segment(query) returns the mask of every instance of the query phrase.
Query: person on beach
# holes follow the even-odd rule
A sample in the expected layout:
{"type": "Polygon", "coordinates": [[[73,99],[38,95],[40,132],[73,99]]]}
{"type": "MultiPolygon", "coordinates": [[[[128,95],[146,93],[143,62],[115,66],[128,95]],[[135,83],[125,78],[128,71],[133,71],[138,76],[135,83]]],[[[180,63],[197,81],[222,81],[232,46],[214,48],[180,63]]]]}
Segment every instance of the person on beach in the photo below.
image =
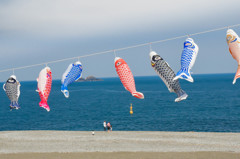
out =
{"type": "Polygon", "coordinates": [[[103,123],[104,131],[106,131],[107,125],[105,120],[103,123]]]}
{"type": "Polygon", "coordinates": [[[107,124],[108,133],[110,131],[111,127],[111,125],[109,121],[107,124]]]}

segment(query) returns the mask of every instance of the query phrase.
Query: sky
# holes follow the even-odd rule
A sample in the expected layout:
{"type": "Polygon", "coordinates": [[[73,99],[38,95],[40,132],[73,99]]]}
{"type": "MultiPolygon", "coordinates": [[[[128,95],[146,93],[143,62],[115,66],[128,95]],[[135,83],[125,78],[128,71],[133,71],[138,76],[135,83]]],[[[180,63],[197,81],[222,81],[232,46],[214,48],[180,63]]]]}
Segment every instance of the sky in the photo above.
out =
{"type": "MultiPolygon", "coordinates": [[[[71,0],[4,0],[0,0],[0,71],[5,69],[30,65],[90,54],[149,42],[156,41],[232,25],[240,24],[238,20],[240,16],[239,8],[240,4],[239,0],[176,0],[123,0],[119,1],[107,0],[91,0],[87,1],[71,0]]],[[[230,55],[226,41],[226,29],[214,32],[193,36],[192,37],[199,47],[199,52],[195,64],[192,69],[193,74],[226,73],[234,73],[237,69],[237,63],[230,55]]],[[[156,75],[150,64],[149,51],[149,45],[140,47],[116,52],[117,56],[123,58],[128,64],[132,71],[134,76],[149,76],[156,75]]],[[[98,77],[117,77],[114,65],[114,54],[111,52],[106,54],[82,58],[80,60],[83,66],[83,77],[91,75],[98,77]]],[[[169,41],[152,45],[152,49],[165,59],[176,73],[180,68],[180,60],[185,38],[169,41]]],[[[20,81],[33,80],[37,78],[40,71],[45,65],[25,69],[15,70],[15,74],[20,81]]],[[[78,60],[76,59],[66,61],[47,65],[52,69],[53,79],[61,79],[62,74],[67,68],[69,64],[78,60]]],[[[0,81],[6,81],[8,77],[12,74],[12,71],[0,72],[0,81]]],[[[240,27],[235,27],[234,30],[240,35],[240,27]]]]}

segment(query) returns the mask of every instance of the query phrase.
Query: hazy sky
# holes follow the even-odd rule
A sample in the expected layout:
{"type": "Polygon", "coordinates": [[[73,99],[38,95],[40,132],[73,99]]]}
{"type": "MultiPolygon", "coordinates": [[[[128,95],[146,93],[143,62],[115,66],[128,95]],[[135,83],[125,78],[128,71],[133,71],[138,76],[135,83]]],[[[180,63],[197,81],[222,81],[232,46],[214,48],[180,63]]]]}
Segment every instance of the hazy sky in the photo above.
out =
{"type": "MultiPolygon", "coordinates": [[[[91,0],[87,1],[71,0],[5,0],[0,0],[0,70],[46,62],[70,57],[79,56],[129,46],[203,31],[240,23],[239,19],[240,15],[239,8],[240,4],[240,0],[203,0],[199,1],[189,0],[123,0],[119,1],[107,0],[91,0]]],[[[237,62],[230,56],[225,38],[226,36],[226,30],[223,30],[195,36],[192,37],[199,46],[199,53],[192,71],[194,74],[207,73],[232,73],[236,71],[237,67],[237,62]]],[[[117,55],[123,58],[127,62],[135,76],[156,75],[150,64],[149,53],[149,46],[145,46],[137,48],[117,52],[117,55]]],[[[114,66],[114,53],[107,53],[109,54],[88,57],[80,59],[83,65],[83,76],[93,75],[99,77],[113,77],[117,76],[114,66]]],[[[175,72],[179,71],[180,65],[180,59],[184,41],[186,38],[170,41],[153,45],[152,48],[168,62],[175,72]]],[[[19,80],[35,80],[43,66],[20,70],[16,70],[15,73],[19,80]]],[[[77,59],[48,65],[52,70],[54,79],[59,79],[69,64],[76,61],[77,59]]],[[[0,81],[5,81],[13,72],[8,72],[0,73],[0,81]]],[[[240,35],[240,26],[232,29],[234,29],[240,35]]]]}

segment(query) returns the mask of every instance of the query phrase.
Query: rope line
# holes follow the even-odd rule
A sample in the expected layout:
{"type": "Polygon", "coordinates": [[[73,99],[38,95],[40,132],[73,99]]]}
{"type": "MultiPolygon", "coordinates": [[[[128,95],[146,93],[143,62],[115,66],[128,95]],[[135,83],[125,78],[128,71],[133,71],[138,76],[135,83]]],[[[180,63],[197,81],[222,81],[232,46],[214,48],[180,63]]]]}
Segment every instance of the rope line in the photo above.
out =
{"type": "Polygon", "coordinates": [[[211,32],[213,32],[226,29],[232,28],[240,26],[240,24],[234,24],[236,25],[227,26],[219,28],[209,30],[195,33],[179,36],[170,38],[157,41],[150,42],[141,44],[135,45],[130,46],[116,49],[93,53],[91,54],[87,54],[85,55],[68,58],[52,61],[36,64],[19,67],[12,68],[8,69],[0,70],[0,72],[3,72],[16,70],[29,68],[38,66],[45,65],[47,66],[49,64],[61,62],[70,60],[83,58],[98,55],[105,54],[114,52],[114,54],[116,54],[115,51],[119,51],[136,48],[139,47],[150,45],[150,51],[152,48],[151,44],[153,44],[165,42],[174,40],[179,39],[186,37],[194,36],[196,35],[203,34],[211,32]]]}
{"type": "Polygon", "coordinates": [[[113,50],[113,52],[116,59],[117,56],[115,50],[113,50]]]}
{"type": "Polygon", "coordinates": [[[152,43],[150,41],[149,45],[150,53],[152,50],[152,43]]]}

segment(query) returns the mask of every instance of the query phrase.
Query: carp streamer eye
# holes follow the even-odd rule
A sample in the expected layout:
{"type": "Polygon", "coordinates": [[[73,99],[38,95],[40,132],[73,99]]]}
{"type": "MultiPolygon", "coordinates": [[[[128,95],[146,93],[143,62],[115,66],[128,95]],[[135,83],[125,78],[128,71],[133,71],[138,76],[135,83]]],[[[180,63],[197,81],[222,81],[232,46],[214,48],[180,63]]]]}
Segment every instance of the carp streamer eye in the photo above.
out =
{"type": "Polygon", "coordinates": [[[12,78],[11,78],[7,81],[10,83],[15,83],[16,80],[12,78]]]}
{"type": "Polygon", "coordinates": [[[156,61],[161,59],[160,56],[155,56],[154,59],[154,61],[156,61]]]}
{"type": "Polygon", "coordinates": [[[227,36],[227,41],[230,41],[232,38],[232,36],[230,35],[227,36]]]}
{"type": "Polygon", "coordinates": [[[192,44],[190,42],[186,42],[185,45],[186,46],[191,46],[192,44]]]}
{"type": "Polygon", "coordinates": [[[118,66],[122,63],[120,62],[118,62],[117,65],[118,66]]]}

